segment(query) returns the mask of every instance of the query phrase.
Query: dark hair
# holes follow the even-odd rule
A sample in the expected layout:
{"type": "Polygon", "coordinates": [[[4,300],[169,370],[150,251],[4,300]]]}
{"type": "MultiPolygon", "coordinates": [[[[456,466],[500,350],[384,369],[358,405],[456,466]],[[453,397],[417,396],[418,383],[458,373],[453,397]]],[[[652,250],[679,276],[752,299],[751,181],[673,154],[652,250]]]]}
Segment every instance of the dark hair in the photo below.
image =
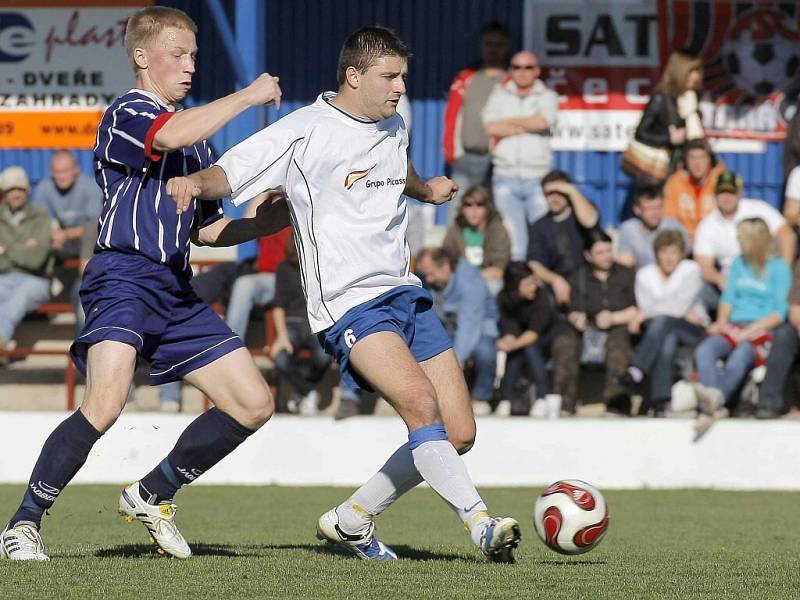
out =
{"type": "Polygon", "coordinates": [[[518,290],[520,281],[534,274],[527,263],[522,261],[510,261],[505,270],[503,278],[504,285],[497,298],[498,307],[506,312],[511,312],[520,301],[519,291],[518,290]]]}
{"type": "Polygon", "coordinates": [[[663,187],[660,185],[643,185],[638,187],[634,202],[638,206],[642,199],[652,199],[663,198],[663,187]]]}
{"type": "Polygon", "coordinates": [[[686,164],[688,153],[693,150],[702,150],[706,152],[710,159],[712,169],[717,163],[717,158],[708,141],[704,138],[696,138],[686,142],[683,148],[682,156],[684,164],[686,164]]]}
{"type": "Polygon", "coordinates": [[[678,247],[682,255],[685,256],[686,252],[686,244],[683,236],[679,230],[673,229],[667,229],[660,232],[656,237],[653,243],[654,252],[657,254],[663,248],[671,246],[678,247]]]}
{"type": "Polygon", "coordinates": [[[470,196],[476,196],[482,200],[487,209],[487,214],[486,218],[487,224],[499,214],[496,209],[490,190],[486,186],[478,184],[469,187],[463,195],[461,201],[455,221],[458,226],[462,228],[469,226],[463,213],[464,203],[470,196]]]}
{"type": "Polygon", "coordinates": [[[339,85],[343,84],[346,78],[346,69],[352,66],[362,74],[380,58],[387,56],[396,56],[407,60],[412,56],[408,45],[400,39],[398,35],[391,29],[381,26],[368,26],[355,31],[345,40],[340,53],[337,71],[337,78],[339,85]]]}
{"type": "Polygon", "coordinates": [[[428,247],[421,250],[417,256],[417,263],[419,263],[423,258],[428,257],[437,267],[441,267],[448,263],[451,269],[455,269],[458,259],[445,249],[440,247],[428,247]]]}
{"type": "Polygon", "coordinates": [[[584,250],[591,251],[594,245],[601,242],[612,243],[610,236],[599,226],[595,226],[595,227],[584,229],[583,233],[584,243],[584,250]]]}
{"type": "Polygon", "coordinates": [[[562,182],[572,183],[570,176],[564,171],[555,169],[550,171],[542,177],[541,182],[543,188],[545,184],[558,181],[564,181],[562,182]]]}
{"type": "Polygon", "coordinates": [[[509,40],[511,39],[511,32],[507,25],[498,21],[492,21],[483,25],[480,30],[480,35],[481,37],[492,34],[501,36],[509,40]]]}

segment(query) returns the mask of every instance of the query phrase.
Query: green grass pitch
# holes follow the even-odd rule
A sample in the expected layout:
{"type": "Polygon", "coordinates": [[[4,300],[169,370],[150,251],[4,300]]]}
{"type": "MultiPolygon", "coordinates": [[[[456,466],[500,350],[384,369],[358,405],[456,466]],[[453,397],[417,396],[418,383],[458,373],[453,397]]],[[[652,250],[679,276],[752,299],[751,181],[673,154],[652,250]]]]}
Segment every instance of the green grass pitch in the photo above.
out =
{"type": "MultiPolygon", "coordinates": [[[[296,598],[431,598],[664,599],[668,598],[785,599],[800,597],[800,494],[691,491],[606,491],[611,520],[608,534],[595,551],[574,558],[554,554],[538,540],[530,520],[537,489],[483,489],[483,494],[494,514],[514,515],[522,524],[523,538],[516,565],[487,565],[455,517],[430,489],[420,488],[407,495],[377,521],[381,539],[396,549],[402,560],[391,563],[367,563],[327,549],[313,537],[317,516],[345,497],[349,490],[338,488],[235,487],[192,487],[180,492],[178,522],[196,554],[186,562],[159,557],[147,543],[146,529],[139,523],[127,525],[115,513],[120,486],[74,486],[67,489],[44,524],[45,542],[53,560],[43,564],[0,562],[0,599],[33,598],[117,599],[296,598]]],[[[0,504],[4,520],[16,506],[24,486],[0,486],[0,504]]]]}

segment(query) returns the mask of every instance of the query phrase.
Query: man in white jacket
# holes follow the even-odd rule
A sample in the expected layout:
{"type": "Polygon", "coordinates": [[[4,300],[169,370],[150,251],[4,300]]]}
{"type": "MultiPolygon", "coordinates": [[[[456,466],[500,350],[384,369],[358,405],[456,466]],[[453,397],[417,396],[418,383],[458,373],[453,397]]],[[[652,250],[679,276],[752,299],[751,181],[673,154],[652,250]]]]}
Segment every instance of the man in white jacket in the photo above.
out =
{"type": "Polygon", "coordinates": [[[513,260],[524,260],[527,249],[528,226],[547,213],[547,206],[539,180],[552,168],[552,152],[550,146],[551,129],[555,123],[558,109],[556,92],[548,89],[539,78],[540,68],[537,56],[526,50],[513,55],[510,65],[511,80],[494,88],[482,113],[486,132],[492,141],[493,187],[494,200],[510,233],[513,260]]]}
{"type": "Polygon", "coordinates": [[[635,293],[641,321],[646,323],[644,335],[636,349],[633,361],[619,382],[633,392],[648,374],[651,380],[651,402],[656,416],[664,416],[665,407],[671,396],[673,367],[680,345],[695,346],[701,341],[708,318],[700,299],[703,282],[699,265],[693,261],[685,259],[685,240],[681,231],[668,229],[660,233],[653,242],[657,262],[642,268],[636,273],[635,293]]]}

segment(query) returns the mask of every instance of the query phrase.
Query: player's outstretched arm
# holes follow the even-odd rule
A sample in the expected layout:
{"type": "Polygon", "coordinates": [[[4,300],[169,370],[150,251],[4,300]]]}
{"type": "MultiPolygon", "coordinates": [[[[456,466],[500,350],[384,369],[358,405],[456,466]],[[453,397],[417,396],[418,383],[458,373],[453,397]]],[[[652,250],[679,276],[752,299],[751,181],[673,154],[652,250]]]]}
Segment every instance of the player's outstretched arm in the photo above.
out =
{"type": "Polygon", "coordinates": [[[444,176],[434,177],[426,182],[421,179],[415,169],[410,159],[408,165],[408,170],[404,192],[405,195],[415,198],[423,202],[434,204],[441,204],[452,199],[458,191],[458,186],[455,182],[444,176]]]}
{"type": "Polygon", "coordinates": [[[180,214],[187,209],[195,198],[202,200],[214,200],[231,195],[231,188],[224,170],[215,165],[187,176],[170,178],[166,183],[166,192],[176,202],[176,212],[180,214]]]}
{"type": "Polygon", "coordinates": [[[276,233],[288,226],[290,222],[288,207],[285,196],[280,190],[270,190],[264,193],[265,199],[256,209],[254,217],[234,219],[224,217],[205,227],[193,233],[192,240],[195,244],[221,247],[232,246],[255,239],[259,237],[276,233]]]}
{"type": "Polygon", "coordinates": [[[281,91],[277,77],[264,73],[243,89],[206,105],[177,112],[160,128],[153,139],[152,148],[161,153],[192,145],[211,136],[223,126],[249,107],[273,103],[277,109],[280,105],[281,91]]]}

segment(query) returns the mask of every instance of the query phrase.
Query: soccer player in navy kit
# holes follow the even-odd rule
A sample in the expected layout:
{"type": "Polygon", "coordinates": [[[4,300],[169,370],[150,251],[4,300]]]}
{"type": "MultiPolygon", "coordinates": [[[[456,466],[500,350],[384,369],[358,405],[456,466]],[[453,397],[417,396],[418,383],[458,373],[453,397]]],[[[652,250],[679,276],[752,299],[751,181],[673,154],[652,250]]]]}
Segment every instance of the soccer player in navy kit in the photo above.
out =
{"type": "Polygon", "coordinates": [[[86,269],[80,294],[87,320],[71,349],[74,362],[87,376],[86,393],[81,407],[53,431],[44,445],[21,504],[0,537],[0,556],[17,560],[48,560],[39,531],[42,516],[84,463],[94,443],[111,427],[123,409],[138,355],[151,362],[151,383],[157,385],[183,378],[202,390],[216,404],[187,427],[168,456],[140,481],[124,489],[119,502],[120,512],[145,524],[160,551],[184,559],[192,552],[175,524],[173,496],[181,486],[190,483],[232,451],[271,417],[274,405],[267,386],[239,337],[206,305],[199,300],[190,287],[189,243],[228,246],[280,230],[289,223],[285,204],[279,191],[270,193],[253,218],[232,220],[223,215],[220,201],[197,201],[180,213],[165,191],[167,179],[199,170],[213,163],[206,138],[248,107],[280,101],[278,79],[265,73],[244,89],[205,106],[181,111],[177,105],[190,91],[196,55],[195,24],[183,11],[153,6],[136,13],[127,24],[125,43],[137,77],[137,87],[119,97],[106,111],[100,124],[95,149],[96,178],[104,197],[95,254],[86,269]]]}
{"type": "Polygon", "coordinates": [[[317,537],[341,545],[364,560],[394,560],[397,554],[374,535],[374,518],[424,479],[457,514],[477,547],[493,562],[514,562],[513,551],[520,539],[519,524],[511,517],[492,517],[472,482],[460,455],[471,447],[476,432],[470,397],[449,337],[432,308],[432,298],[410,270],[410,252],[405,237],[408,218],[405,194],[436,205],[450,200],[458,186],[444,176],[422,181],[408,158],[408,132],[396,107],[405,90],[409,49],[390,29],[366,26],[350,35],[342,47],[338,70],[339,92],[323,92],[314,103],[295,111],[228,150],[211,168],[169,180],[167,191],[182,209],[199,199],[231,194],[235,203],[242,203],[265,189],[282,188],[289,204],[310,324],[328,353],[338,360],[342,378],[351,388],[373,388],[389,401],[404,420],[409,431],[408,442],[399,448],[370,480],[343,503],[319,517],[317,537]]]}

